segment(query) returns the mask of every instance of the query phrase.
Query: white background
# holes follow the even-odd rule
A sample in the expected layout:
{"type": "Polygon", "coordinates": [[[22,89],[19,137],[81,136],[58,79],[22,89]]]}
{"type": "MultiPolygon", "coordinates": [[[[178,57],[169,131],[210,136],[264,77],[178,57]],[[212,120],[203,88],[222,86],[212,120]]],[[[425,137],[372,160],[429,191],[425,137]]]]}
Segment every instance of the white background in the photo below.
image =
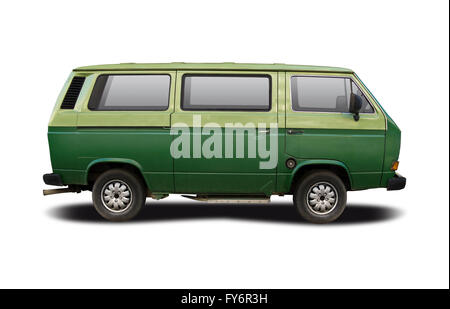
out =
{"type": "Polygon", "coordinates": [[[160,1],[42,1],[7,1],[0,4],[1,58],[0,90],[1,128],[0,281],[0,288],[38,287],[47,288],[387,288],[449,288],[449,149],[448,144],[449,122],[449,28],[448,1],[229,1],[160,1]],[[275,198],[271,206],[214,206],[194,202],[174,196],[159,202],[149,201],[141,216],[134,221],[123,224],[113,224],[99,219],[92,206],[89,192],[42,197],[42,174],[51,171],[46,133],[48,120],[56,98],[69,73],[74,67],[93,64],[128,62],[262,62],[340,66],[354,69],[403,131],[399,171],[408,178],[407,189],[391,193],[381,189],[349,193],[348,208],[340,221],[330,225],[311,225],[298,218],[289,197],[275,198]]]}

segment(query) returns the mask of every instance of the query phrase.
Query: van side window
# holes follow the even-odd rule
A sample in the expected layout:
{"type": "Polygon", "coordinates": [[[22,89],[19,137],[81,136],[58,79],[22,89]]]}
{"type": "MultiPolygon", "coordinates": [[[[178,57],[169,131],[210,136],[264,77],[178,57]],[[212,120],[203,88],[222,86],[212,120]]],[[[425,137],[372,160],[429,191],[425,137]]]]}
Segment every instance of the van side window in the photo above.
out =
{"type": "Polygon", "coordinates": [[[368,101],[367,99],[357,85],[352,81],[352,93],[359,95],[362,99],[362,107],[360,113],[373,113],[374,111],[373,107],[371,105],[368,101]]]}
{"type": "Polygon", "coordinates": [[[97,79],[88,106],[92,110],[128,111],[141,110],[158,111],[167,110],[169,103],[170,75],[100,75],[97,79]]]}
{"type": "Polygon", "coordinates": [[[359,89],[349,78],[331,77],[317,77],[295,76],[291,78],[291,91],[292,107],[294,111],[327,112],[333,112],[342,113],[349,112],[350,95],[353,91],[363,98],[363,108],[360,113],[370,113],[374,111],[372,107],[359,89]]]}
{"type": "Polygon", "coordinates": [[[185,110],[208,110],[231,111],[247,110],[258,111],[266,111],[270,110],[271,104],[271,83],[270,76],[262,75],[258,76],[238,75],[189,75],[183,75],[182,96],[181,108],[185,110]]]}

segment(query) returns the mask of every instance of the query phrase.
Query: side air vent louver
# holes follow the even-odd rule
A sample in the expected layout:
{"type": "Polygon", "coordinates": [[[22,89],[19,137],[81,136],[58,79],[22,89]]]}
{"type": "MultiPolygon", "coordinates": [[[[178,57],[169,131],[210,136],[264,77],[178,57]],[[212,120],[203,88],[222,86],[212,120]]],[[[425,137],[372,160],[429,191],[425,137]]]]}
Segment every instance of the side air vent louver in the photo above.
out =
{"type": "Polygon", "coordinates": [[[73,109],[75,105],[85,80],[85,77],[75,76],[72,80],[61,105],[61,109],[73,109]]]}

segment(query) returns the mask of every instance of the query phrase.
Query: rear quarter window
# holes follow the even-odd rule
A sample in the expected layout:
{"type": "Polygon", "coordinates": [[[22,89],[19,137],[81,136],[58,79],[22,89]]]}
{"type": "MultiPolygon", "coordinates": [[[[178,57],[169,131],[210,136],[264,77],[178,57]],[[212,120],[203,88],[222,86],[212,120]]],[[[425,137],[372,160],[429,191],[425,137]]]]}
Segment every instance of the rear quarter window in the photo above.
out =
{"type": "Polygon", "coordinates": [[[97,110],[124,111],[128,110],[132,111],[139,110],[160,111],[167,110],[169,103],[170,79],[170,75],[100,75],[97,79],[88,106],[90,110],[97,110]]]}

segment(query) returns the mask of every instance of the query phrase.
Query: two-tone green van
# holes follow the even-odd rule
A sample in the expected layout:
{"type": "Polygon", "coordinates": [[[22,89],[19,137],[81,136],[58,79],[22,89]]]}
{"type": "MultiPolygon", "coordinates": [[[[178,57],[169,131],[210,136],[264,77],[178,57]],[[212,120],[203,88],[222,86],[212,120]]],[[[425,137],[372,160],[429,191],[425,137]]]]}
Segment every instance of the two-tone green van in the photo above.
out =
{"type": "Polygon", "coordinates": [[[184,194],[189,198],[211,202],[232,202],[261,203],[270,201],[271,195],[293,194],[294,204],[303,218],[316,223],[326,223],[336,219],[344,212],[347,191],[362,190],[371,188],[404,189],[407,180],[396,173],[400,148],[400,130],[364,84],[353,71],[345,68],[276,64],[192,63],[143,64],[127,63],[123,64],[79,67],[71,73],[58,98],[48,126],[48,137],[53,173],[44,175],[44,183],[67,188],[44,190],[44,194],[91,190],[95,208],[102,217],[114,221],[123,221],[133,218],[145,203],[147,197],[160,199],[172,194],[184,194]]]}

